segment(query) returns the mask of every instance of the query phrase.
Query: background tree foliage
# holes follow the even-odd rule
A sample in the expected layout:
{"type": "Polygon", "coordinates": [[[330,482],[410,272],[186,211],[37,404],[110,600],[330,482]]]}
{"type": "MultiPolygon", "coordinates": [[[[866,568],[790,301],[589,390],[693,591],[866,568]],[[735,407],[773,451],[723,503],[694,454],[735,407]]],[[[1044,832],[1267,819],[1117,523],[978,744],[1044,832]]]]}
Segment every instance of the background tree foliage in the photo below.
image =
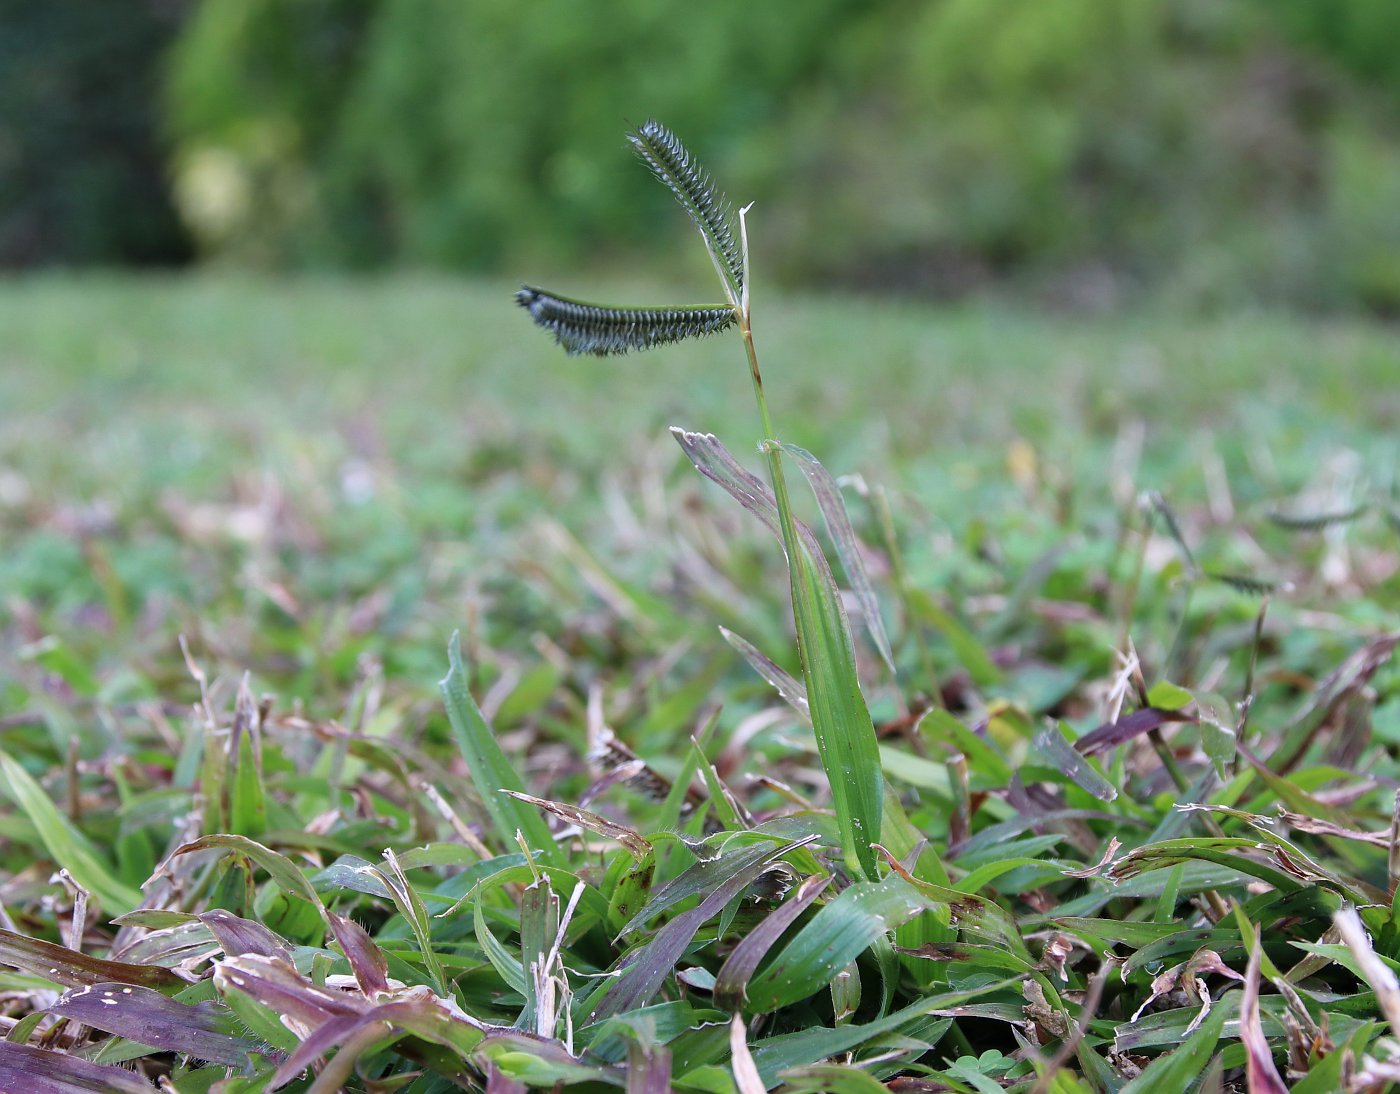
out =
{"type": "Polygon", "coordinates": [[[1006,284],[1068,305],[1106,305],[1147,290],[1178,302],[1224,306],[1259,300],[1316,308],[1400,309],[1400,54],[1400,7],[1382,0],[978,0],[805,0],[800,5],[711,0],[702,16],[675,2],[607,0],[581,12],[565,0],[504,4],[442,0],[202,0],[192,5],[165,67],[160,129],[179,206],[206,256],[264,265],[375,267],[394,264],[549,273],[555,266],[605,268],[671,219],[621,149],[621,129],[654,114],[682,133],[743,199],[760,202],[764,259],[791,285],[847,284],[939,296],[1006,284]]]}

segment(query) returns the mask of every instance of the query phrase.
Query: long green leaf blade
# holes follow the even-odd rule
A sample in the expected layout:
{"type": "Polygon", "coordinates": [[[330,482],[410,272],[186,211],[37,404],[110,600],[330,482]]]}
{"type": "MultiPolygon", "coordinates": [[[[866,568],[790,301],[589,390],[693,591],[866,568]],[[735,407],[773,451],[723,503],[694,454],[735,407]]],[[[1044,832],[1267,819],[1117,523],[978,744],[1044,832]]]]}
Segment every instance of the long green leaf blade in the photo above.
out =
{"type": "Polygon", "coordinates": [[[492,730],[466,685],[466,676],[461,657],[459,636],[455,631],[448,644],[449,672],[440,685],[454,737],[468,766],[473,783],[493,823],[502,847],[515,847],[515,832],[522,832],[532,850],[539,852],[548,863],[562,869],[568,865],[537,809],[502,791],[525,793],[527,789],[499,746],[492,730]]]}

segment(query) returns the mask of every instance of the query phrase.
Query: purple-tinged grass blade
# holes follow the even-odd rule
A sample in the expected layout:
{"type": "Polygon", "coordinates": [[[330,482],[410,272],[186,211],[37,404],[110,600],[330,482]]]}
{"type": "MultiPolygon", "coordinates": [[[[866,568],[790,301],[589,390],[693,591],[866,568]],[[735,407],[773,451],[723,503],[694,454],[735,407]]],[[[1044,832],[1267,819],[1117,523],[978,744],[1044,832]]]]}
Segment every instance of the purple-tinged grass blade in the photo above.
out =
{"type": "Polygon", "coordinates": [[[672,1059],[670,1050],[663,1045],[644,1046],[635,1040],[629,1044],[626,1084],[626,1094],[672,1094],[672,1059]]]}
{"type": "Polygon", "coordinates": [[[777,690],[778,694],[809,724],[811,717],[805,686],[741,636],[721,626],[720,631],[726,642],[738,652],[758,674],[777,690]]]}
{"type": "Polygon", "coordinates": [[[682,913],[663,926],[650,941],[633,955],[623,974],[597,1005],[588,1020],[597,1021],[646,1004],[673,971],[697,930],[762,874],[765,869],[784,855],[812,841],[814,836],[775,847],[765,847],[762,856],[744,856],[745,865],[719,879],[696,907],[682,913]]]}
{"type": "Polygon", "coordinates": [[[40,977],[67,988],[80,988],[110,982],[147,987],[158,990],[176,990],[188,986],[188,981],[169,969],[156,965],[136,964],[100,959],[60,946],[0,928],[0,963],[40,977]]]}
{"type": "Polygon", "coordinates": [[[852,591],[860,608],[862,619],[873,643],[892,674],[897,672],[876,596],[865,566],[859,542],[852,526],[839,485],[833,477],[812,453],[796,445],[784,443],[781,449],[794,460],[807,479],[812,489],[852,591]]]}
{"type": "Polygon", "coordinates": [[[1246,1083],[1249,1094],[1288,1094],[1288,1089],[1278,1072],[1261,1023],[1259,1001],[1259,992],[1261,977],[1261,943],[1258,926],[1250,925],[1249,954],[1239,1015],[1239,1036],[1246,1053],[1246,1083]]]}
{"type": "Polygon", "coordinates": [[[774,855],[774,845],[769,842],[754,842],[733,850],[726,849],[714,857],[700,860],[656,891],[649,900],[617,934],[620,938],[639,930],[651,919],[684,900],[710,892],[729,877],[748,870],[753,864],[765,862],[774,855]]]}
{"type": "Polygon", "coordinates": [[[182,1053],[204,1061],[229,1065],[241,1065],[254,1052],[266,1052],[265,1046],[233,1034],[234,1023],[226,1007],[211,1001],[188,1005],[146,988],[116,983],[107,983],[68,991],[50,1008],[50,1012],[141,1044],[165,1051],[182,1053]]]}
{"type": "Polygon", "coordinates": [[[492,1062],[486,1069],[486,1079],[485,1094],[528,1094],[529,1088],[525,1083],[506,1075],[492,1062]]]}
{"type": "Polygon", "coordinates": [[[93,1063],[61,1052],[0,1040],[0,1090],[28,1094],[154,1094],[156,1088],[134,1073],[121,1067],[93,1063]]]}
{"type": "Polygon", "coordinates": [[[1091,756],[1117,746],[1167,724],[1194,721],[1193,717],[1178,710],[1168,710],[1146,707],[1115,721],[1104,723],[1075,741],[1073,748],[1083,756],[1091,756]]]}
{"type": "Polygon", "coordinates": [[[214,936],[226,956],[235,957],[244,954],[254,954],[282,959],[291,963],[291,952],[285,940],[262,924],[239,917],[223,909],[215,909],[201,914],[199,918],[214,936]]]}
{"type": "Polygon", "coordinates": [[[345,955],[361,991],[369,996],[390,990],[387,958],[368,933],[355,922],[330,911],[328,915],[331,928],[342,951],[345,955]]]}
{"type": "Polygon", "coordinates": [[[736,1011],[741,1010],[747,999],[747,986],[758,966],[769,951],[796,920],[830,884],[832,878],[828,875],[807,877],[793,896],[767,916],[741,939],[724,962],[716,976],[713,995],[717,1006],[736,1011]]]}

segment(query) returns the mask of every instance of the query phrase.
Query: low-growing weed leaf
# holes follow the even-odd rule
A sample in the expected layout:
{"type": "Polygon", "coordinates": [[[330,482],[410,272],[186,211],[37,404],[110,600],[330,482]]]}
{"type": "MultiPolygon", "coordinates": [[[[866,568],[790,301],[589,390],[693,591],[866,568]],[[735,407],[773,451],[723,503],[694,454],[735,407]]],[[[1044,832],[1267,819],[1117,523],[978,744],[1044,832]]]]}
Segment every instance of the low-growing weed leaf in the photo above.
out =
{"type": "Polygon", "coordinates": [[[461,656],[459,636],[454,632],[448,647],[449,672],[440,685],[455,740],[468,767],[475,788],[496,829],[497,839],[502,846],[514,848],[516,831],[523,833],[531,849],[539,852],[548,864],[567,869],[567,861],[537,809],[511,797],[502,791],[526,792],[526,787],[505,756],[468,687],[461,656]]]}
{"type": "Polygon", "coordinates": [[[20,807],[33,824],[48,853],[59,866],[67,870],[77,884],[97,898],[109,915],[134,911],[144,900],[141,892],[119,881],[102,861],[91,845],[58,809],[39,784],[22,766],[7,753],[0,749],[0,790],[20,807]]]}
{"type": "Polygon", "coordinates": [[[51,1012],[142,1044],[162,1050],[186,1054],[201,1060],[231,1065],[241,1065],[252,1051],[264,1051],[260,1043],[235,1035],[235,1023],[225,1006],[211,1001],[191,1006],[146,988],[122,983],[104,983],[68,991],[50,1008],[51,1012]]]}
{"type": "Polygon", "coordinates": [[[873,643],[893,675],[897,671],[876,596],[867,573],[859,542],[852,527],[839,484],[813,454],[798,446],[786,443],[781,446],[783,451],[796,462],[810,484],[852,591],[860,608],[862,619],[873,643]]]}
{"type": "Polygon", "coordinates": [[[155,1088],[143,1078],[124,1068],[94,1063],[68,1053],[0,1040],[0,1091],[23,1091],[27,1094],[153,1094],[155,1088]]]}
{"type": "Polygon", "coordinates": [[[891,876],[879,882],[855,882],[819,911],[769,964],[750,980],[746,993],[750,1007],[759,1012],[767,1012],[808,997],[819,991],[879,938],[919,912],[936,905],[899,876],[891,876]]]}

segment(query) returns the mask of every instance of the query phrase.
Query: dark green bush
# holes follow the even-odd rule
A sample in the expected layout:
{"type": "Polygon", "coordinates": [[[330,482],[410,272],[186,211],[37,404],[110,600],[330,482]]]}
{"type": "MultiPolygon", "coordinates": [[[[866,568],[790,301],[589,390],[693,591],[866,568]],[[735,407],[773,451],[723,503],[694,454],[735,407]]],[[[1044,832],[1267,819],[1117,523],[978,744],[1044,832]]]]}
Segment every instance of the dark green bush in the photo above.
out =
{"type": "Polygon", "coordinates": [[[169,200],[163,151],[159,143],[160,59],[177,29],[179,5],[151,0],[136,0],[116,6],[102,0],[72,0],[55,4],[0,0],[0,266],[30,266],[54,263],[166,263],[182,261],[190,256],[190,244],[169,200]]]}

